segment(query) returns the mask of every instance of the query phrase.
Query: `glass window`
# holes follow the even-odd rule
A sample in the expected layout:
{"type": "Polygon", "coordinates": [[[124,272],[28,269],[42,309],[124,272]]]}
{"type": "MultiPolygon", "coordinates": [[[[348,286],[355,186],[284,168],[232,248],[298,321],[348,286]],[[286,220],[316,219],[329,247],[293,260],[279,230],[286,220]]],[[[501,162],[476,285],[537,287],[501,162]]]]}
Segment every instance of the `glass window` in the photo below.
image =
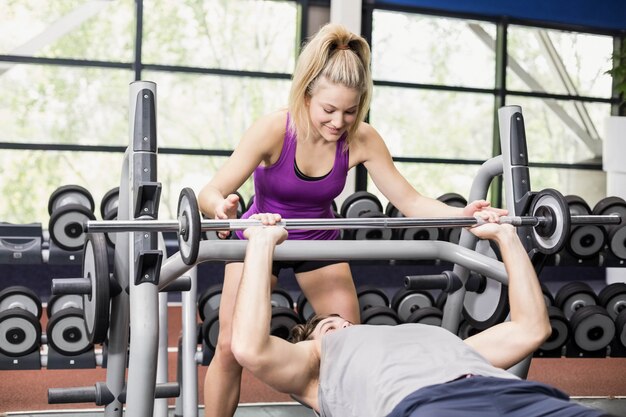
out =
{"type": "Polygon", "coordinates": [[[236,146],[245,130],[260,116],[275,110],[286,107],[290,80],[265,79],[246,77],[232,77],[162,72],[144,72],[144,78],[157,83],[157,105],[159,146],[166,147],[213,149],[232,149],[236,146]]]}
{"type": "Polygon", "coordinates": [[[524,120],[529,159],[530,162],[579,163],[593,161],[599,162],[601,157],[602,145],[599,133],[604,133],[604,121],[610,114],[610,104],[598,103],[586,103],[535,98],[507,96],[507,104],[517,105],[521,106],[524,120]]]}
{"type": "Polygon", "coordinates": [[[606,197],[606,173],[601,171],[566,169],[530,167],[531,187],[532,191],[539,191],[546,188],[552,188],[557,190],[564,195],[576,195],[584,199],[592,209],[598,201],[606,197]]]}
{"type": "Polygon", "coordinates": [[[154,0],[144,2],[143,59],[145,63],[240,70],[290,73],[293,69],[297,42],[297,2],[287,1],[238,0],[183,1],[154,0]]]}
{"type": "Polygon", "coordinates": [[[132,62],[135,37],[135,8],[133,0],[98,1],[70,0],[56,1],[38,0],[20,1],[11,0],[2,2],[2,13],[0,13],[0,54],[30,56],[52,58],[66,58],[123,62],[132,62]]]}
{"type": "Polygon", "coordinates": [[[486,160],[492,156],[493,126],[493,96],[489,94],[480,94],[375,86],[369,121],[383,137],[393,156],[472,159],[486,160]]]}
{"type": "Polygon", "coordinates": [[[51,143],[93,145],[126,145],[128,141],[128,86],[134,77],[131,71],[90,67],[75,67],[14,64],[6,63],[0,68],[0,121],[0,141],[26,143],[51,143]]]}
{"type": "Polygon", "coordinates": [[[611,66],[611,58],[613,50],[613,37],[510,25],[508,31],[508,51],[507,86],[508,90],[542,92],[557,94],[576,95],[607,98],[611,98],[611,77],[605,73],[611,66]]]}
{"type": "Polygon", "coordinates": [[[495,83],[495,53],[492,45],[488,45],[484,38],[495,39],[496,28],[494,24],[464,20],[376,10],[373,15],[372,46],[372,69],[374,78],[380,80],[429,84],[461,86],[483,88],[493,88],[495,83]]]}

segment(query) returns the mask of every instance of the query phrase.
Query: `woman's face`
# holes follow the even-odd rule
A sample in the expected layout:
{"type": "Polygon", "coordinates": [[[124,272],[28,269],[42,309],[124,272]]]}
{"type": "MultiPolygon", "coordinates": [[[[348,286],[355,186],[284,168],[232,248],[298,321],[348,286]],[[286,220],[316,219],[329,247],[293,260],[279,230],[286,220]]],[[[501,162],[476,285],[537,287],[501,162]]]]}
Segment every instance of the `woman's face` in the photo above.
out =
{"type": "Polygon", "coordinates": [[[356,121],[357,114],[360,97],[360,93],[355,89],[336,84],[331,83],[324,78],[322,78],[317,81],[312,94],[307,101],[309,109],[309,114],[316,136],[330,142],[336,142],[356,121]]]}

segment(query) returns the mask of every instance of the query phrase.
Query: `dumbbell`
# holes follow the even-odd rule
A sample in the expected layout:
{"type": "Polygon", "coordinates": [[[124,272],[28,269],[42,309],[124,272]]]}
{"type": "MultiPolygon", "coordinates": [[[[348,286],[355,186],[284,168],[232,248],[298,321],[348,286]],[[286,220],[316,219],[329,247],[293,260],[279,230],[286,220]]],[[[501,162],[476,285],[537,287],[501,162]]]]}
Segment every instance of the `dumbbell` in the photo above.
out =
{"type": "Polygon", "coordinates": [[[60,248],[67,251],[76,251],[83,247],[85,240],[85,234],[82,226],[89,220],[95,220],[94,211],[94,201],[89,191],[82,187],[77,185],[66,185],[58,188],[50,195],[48,206],[48,211],[50,215],[49,226],[50,239],[60,248]]]}
{"type": "Polygon", "coordinates": [[[38,350],[41,344],[41,325],[39,320],[42,312],[42,306],[39,297],[29,288],[22,286],[12,286],[0,291],[0,353],[10,357],[18,357],[27,355],[38,350]]]}
{"type": "Polygon", "coordinates": [[[598,305],[589,305],[576,310],[570,319],[570,324],[572,331],[571,343],[567,346],[566,353],[567,356],[579,356],[604,357],[607,353],[607,348],[613,339],[615,334],[615,324],[605,308],[598,305]]]}
{"type": "Polygon", "coordinates": [[[482,330],[474,327],[467,321],[463,319],[460,323],[458,328],[457,335],[463,340],[467,339],[467,338],[472,336],[481,332],[482,330]]]}
{"type": "Polygon", "coordinates": [[[46,337],[48,346],[63,356],[75,356],[86,352],[94,347],[87,336],[82,306],[82,297],[73,294],[53,295],[48,303],[47,309],[48,315],[48,320],[46,328],[46,337]]]}
{"type": "Polygon", "coordinates": [[[286,340],[288,339],[294,326],[303,322],[296,311],[294,311],[294,302],[289,292],[282,288],[277,287],[272,290],[271,296],[272,316],[270,326],[270,334],[274,336],[282,338],[286,340]]]}
{"type": "MultiPolygon", "coordinates": [[[[455,207],[463,207],[467,206],[467,200],[462,196],[460,194],[451,192],[452,193],[445,193],[436,198],[438,200],[448,205],[455,207]]],[[[447,241],[453,243],[458,244],[460,236],[462,230],[459,228],[444,228],[440,230],[441,240],[447,241]]]]}
{"type": "MultiPolygon", "coordinates": [[[[606,229],[599,225],[582,224],[571,226],[566,246],[565,246],[567,253],[576,259],[589,259],[598,255],[604,247],[607,241],[607,236],[606,229]]],[[[569,211],[572,216],[591,215],[591,209],[581,196],[569,195],[564,197],[568,205],[569,211]]]]}
{"type": "Polygon", "coordinates": [[[417,310],[433,306],[434,302],[433,296],[428,291],[413,290],[402,288],[395,292],[391,300],[391,308],[396,311],[401,321],[406,322],[413,313],[417,310]]]}
{"type": "MultiPolygon", "coordinates": [[[[366,191],[357,191],[346,198],[341,207],[340,215],[344,218],[378,218],[387,217],[382,211],[383,209],[380,200],[373,194],[366,191]]],[[[392,237],[392,229],[380,229],[360,228],[358,229],[346,230],[343,235],[345,239],[362,240],[390,240],[392,237]]]]}
{"type": "Polygon", "coordinates": [[[548,305],[547,308],[548,315],[551,327],[551,334],[548,338],[539,348],[534,354],[534,356],[541,357],[561,357],[563,353],[563,349],[569,340],[571,331],[569,323],[562,310],[557,307],[552,305],[548,305]]]}
{"type": "MultiPolygon", "coordinates": [[[[440,229],[435,227],[412,227],[414,228],[393,229],[392,234],[392,239],[403,240],[438,240],[440,237],[440,229]]],[[[388,217],[405,217],[390,201],[385,208],[385,215],[388,217]]]]}
{"type": "MultiPolygon", "coordinates": [[[[622,223],[614,225],[604,225],[604,228],[608,231],[607,246],[609,250],[608,255],[613,256],[621,260],[626,260],[626,225],[622,220],[622,223]]],[[[623,220],[626,215],[626,201],[620,197],[614,196],[607,196],[597,202],[592,211],[593,215],[619,214],[623,220]]]]}
{"type": "Polygon", "coordinates": [[[442,324],[443,314],[442,310],[434,306],[428,306],[426,307],[420,308],[412,312],[405,321],[407,323],[416,323],[428,325],[432,325],[441,327],[442,324]]]}
{"type": "Polygon", "coordinates": [[[615,337],[611,345],[611,357],[626,357],[626,310],[622,310],[615,319],[615,328],[616,332],[615,337]]]}
{"type": "Polygon", "coordinates": [[[379,288],[371,286],[361,286],[357,292],[359,305],[361,322],[362,324],[385,325],[395,325],[402,322],[395,310],[389,307],[389,299],[385,292],[379,288]]]}
{"type": "Polygon", "coordinates": [[[208,347],[211,354],[216,350],[219,331],[219,307],[221,299],[222,288],[223,288],[222,284],[215,284],[203,291],[198,298],[198,311],[202,322],[200,329],[201,340],[204,341],[204,346],[208,347]]]}
{"type": "Polygon", "coordinates": [[[578,310],[586,306],[597,304],[597,297],[593,289],[586,282],[575,281],[566,284],[558,290],[554,299],[554,304],[563,311],[566,318],[570,320],[574,313],[578,310]]]}
{"type": "Polygon", "coordinates": [[[616,282],[605,287],[598,293],[598,300],[599,304],[606,308],[607,312],[613,320],[616,320],[618,315],[623,311],[626,310],[626,283],[616,282]]]}
{"type": "MultiPolygon", "coordinates": [[[[119,195],[119,187],[115,187],[107,192],[103,197],[100,204],[100,213],[103,220],[113,220],[117,219],[118,215],[119,195]]],[[[106,239],[108,244],[114,248],[116,240],[117,233],[105,233],[106,239]]]]}
{"type": "Polygon", "coordinates": [[[296,310],[301,322],[304,323],[308,321],[312,317],[315,315],[315,311],[307,299],[304,293],[300,293],[297,299],[296,304],[296,310]]]}

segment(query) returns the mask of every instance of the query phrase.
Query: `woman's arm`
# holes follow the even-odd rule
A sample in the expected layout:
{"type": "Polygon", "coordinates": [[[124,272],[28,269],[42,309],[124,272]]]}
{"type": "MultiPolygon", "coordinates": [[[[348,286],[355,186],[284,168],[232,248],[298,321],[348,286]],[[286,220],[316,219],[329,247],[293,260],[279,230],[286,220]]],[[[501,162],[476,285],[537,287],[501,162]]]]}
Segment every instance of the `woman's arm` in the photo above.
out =
{"type": "Polygon", "coordinates": [[[466,339],[465,342],[474,348],[495,366],[506,369],[514,365],[533,352],[551,335],[551,328],[543,295],[536,273],[522,244],[513,226],[507,225],[486,224],[470,229],[479,238],[494,240],[499,246],[509,279],[508,291],[510,307],[510,320],[496,325],[466,339]]]}
{"type": "Polygon", "coordinates": [[[270,335],[271,307],[271,265],[275,246],[286,239],[287,233],[283,227],[269,226],[246,229],[245,234],[248,239],[243,273],[236,300],[233,322],[231,349],[238,362],[261,380],[279,391],[302,396],[313,381],[319,365],[319,357],[313,341],[292,344],[282,339],[270,335]]]}

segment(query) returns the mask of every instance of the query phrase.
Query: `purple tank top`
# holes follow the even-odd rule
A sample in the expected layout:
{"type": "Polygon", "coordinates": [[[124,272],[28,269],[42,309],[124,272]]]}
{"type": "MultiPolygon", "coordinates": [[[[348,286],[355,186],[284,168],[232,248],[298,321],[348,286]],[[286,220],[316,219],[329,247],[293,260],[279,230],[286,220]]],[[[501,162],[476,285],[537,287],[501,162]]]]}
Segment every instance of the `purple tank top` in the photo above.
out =
{"type": "MultiPolygon", "coordinates": [[[[345,135],[341,137],[337,143],[334,164],[330,172],[325,177],[315,180],[305,180],[298,177],[295,171],[295,155],[297,142],[295,135],[287,128],[280,157],[276,163],[268,167],[258,166],[254,172],[254,185],[255,189],[254,202],[241,217],[245,219],[256,213],[280,213],[283,219],[296,218],[333,218],[332,202],[341,192],[344,188],[349,167],[349,151],[342,152],[345,141],[345,135]]],[[[338,238],[339,230],[289,230],[288,238],[294,240],[312,239],[317,240],[332,240],[338,238]]],[[[244,239],[242,231],[237,231],[237,235],[240,239],[244,239]]],[[[289,116],[287,116],[287,126],[289,123],[289,116]]]]}

